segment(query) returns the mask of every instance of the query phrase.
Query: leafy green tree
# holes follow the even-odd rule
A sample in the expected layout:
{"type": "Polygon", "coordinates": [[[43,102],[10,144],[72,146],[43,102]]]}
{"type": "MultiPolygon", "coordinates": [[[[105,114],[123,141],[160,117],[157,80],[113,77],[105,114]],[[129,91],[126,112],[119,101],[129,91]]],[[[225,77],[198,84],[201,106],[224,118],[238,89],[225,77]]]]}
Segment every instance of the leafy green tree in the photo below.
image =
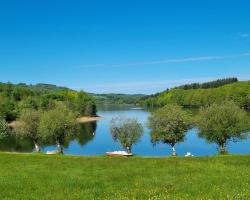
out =
{"type": "Polygon", "coordinates": [[[161,107],[165,105],[172,104],[177,104],[184,107],[195,108],[197,107],[208,106],[215,103],[217,104],[221,104],[226,101],[232,101],[240,107],[244,107],[246,109],[250,109],[249,99],[250,91],[250,81],[230,82],[237,79],[225,79],[225,80],[212,83],[213,87],[206,87],[211,84],[205,84],[204,87],[198,87],[195,85],[190,88],[184,89],[187,87],[181,87],[175,88],[153,95],[147,97],[141,100],[141,104],[150,107],[161,107]]]}
{"type": "Polygon", "coordinates": [[[31,97],[28,97],[21,102],[20,105],[21,108],[24,109],[28,108],[33,109],[38,109],[39,104],[38,101],[39,101],[38,98],[33,97],[29,96],[31,97]]]}
{"type": "Polygon", "coordinates": [[[11,100],[7,100],[5,99],[4,101],[0,102],[0,116],[3,118],[8,122],[12,121],[16,119],[18,115],[18,111],[17,111],[15,102],[14,102],[11,100]]]}
{"type": "Polygon", "coordinates": [[[0,139],[2,139],[6,137],[10,134],[10,130],[9,127],[7,123],[4,119],[0,118],[0,139]]]}
{"type": "Polygon", "coordinates": [[[157,110],[156,112],[152,113],[149,119],[148,125],[151,130],[151,141],[155,144],[159,142],[162,142],[168,144],[172,147],[172,155],[176,157],[176,154],[175,145],[180,142],[184,141],[186,133],[190,127],[191,125],[191,121],[189,115],[184,111],[183,111],[181,107],[174,105],[168,105],[164,107],[157,110]]]}
{"type": "Polygon", "coordinates": [[[245,110],[250,110],[250,94],[249,94],[243,99],[242,106],[245,110]]]}
{"type": "Polygon", "coordinates": [[[112,136],[115,141],[119,141],[122,146],[126,149],[128,153],[131,153],[132,145],[138,142],[141,137],[143,133],[143,126],[135,119],[131,118],[115,117],[117,118],[113,118],[110,123],[110,129],[112,136]]]}
{"type": "Polygon", "coordinates": [[[38,111],[33,109],[24,109],[23,111],[22,109],[21,115],[19,120],[21,125],[14,127],[17,134],[18,134],[21,136],[25,136],[30,138],[33,142],[35,146],[35,150],[36,152],[40,152],[40,145],[42,141],[42,136],[38,131],[39,124],[40,120],[41,112],[38,111]]]}
{"type": "Polygon", "coordinates": [[[74,113],[73,113],[67,108],[63,105],[59,104],[56,108],[53,109],[43,113],[40,120],[39,129],[38,128],[39,134],[40,134],[46,139],[50,138],[56,143],[58,148],[58,152],[63,153],[63,146],[65,143],[67,138],[68,138],[72,135],[76,128],[76,117],[74,113]]]}
{"type": "Polygon", "coordinates": [[[205,138],[208,142],[215,143],[219,146],[219,150],[221,154],[227,153],[226,148],[226,144],[231,140],[235,141],[243,139],[247,137],[246,133],[249,128],[249,118],[246,112],[241,109],[232,102],[226,102],[220,105],[218,104],[214,104],[210,106],[205,108],[201,108],[197,120],[197,124],[199,132],[199,136],[205,138]]]}
{"type": "Polygon", "coordinates": [[[96,105],[92,102],[88,102],[85,107],[84,115],[87,116],[96,116],[96,105]]]}

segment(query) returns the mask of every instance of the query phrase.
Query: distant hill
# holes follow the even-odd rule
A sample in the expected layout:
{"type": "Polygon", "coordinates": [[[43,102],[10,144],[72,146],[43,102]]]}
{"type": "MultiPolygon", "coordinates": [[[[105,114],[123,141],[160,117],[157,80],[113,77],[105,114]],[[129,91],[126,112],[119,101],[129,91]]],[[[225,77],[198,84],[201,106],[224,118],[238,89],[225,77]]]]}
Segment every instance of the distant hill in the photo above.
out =
{"type": "Polygon", "coordinates": [[[143,94],[117,94],[113,93],[107,94],[96,94],[90,93],[90,95],[94,96],[97,104],[131,104],[135,105],[139,104],[141,98],[147,96],[143,94]]]}
{"type": "Polygon", "coordinates": [[[13,84],[9,82],[7,83],[0,83],[0,119],[4,119],[9,122],[14,121],[19,117],[23,109],[48,110],[55,107],[60,103],[62,103],[78,116],[96,116],[96,107],[94,98],[85,92],[81,91],[76,91],[69,89],[65,87],[59,87],[54,85],[48,84],[44,84],[28,85],[23,83],[17,84],[13,84]]]}
{"type": "Polygon", "coordinates": [[[187,84],[176,87],[178,89],[182,89],[186,90],[191,89],[203,89],[216,88],[224,85],[229,84],[236,82],[238,82],[238,79],[234,77],[232,78],[228,78],[220,79],[213,81],[206,82],[202,83],[197,83],[187,84]]]}
{"type": "Polygon", "coordinates": [[[38,92],[56,92],[64,90],[70,90],[69,88],[65,87],[60,87],[52,84],[48,84],[40,83],[32,85],[33,84],[18,83],[20,84],[16,84],[16,86],[24,88],[27,88],[33,91],[38,92]]]}
{"type": "Polygon", "coordinates": [[[167,90],[157,94],[144,97],[141,99],[140,104],[147,107],[159,107],[163,106],[167,104],[177,104],[184,107],[199,107],[209,105],[213,103],[222,103],[226,101],[233,101],[240,106],[246,109],[250,109],[250,81],[239,81],[235,79],[223,79],[219,80],[206,83],[195,85],[197,84],[191,84],[182,86],[167,90]]]}
{"type": "MultiPolygon", "coordinates": [[[[77,91],[70,89],[66,87],[57,86],[52,84],[43,84],[45,83],[32,84],[18,83],[20,84],[5,83],[1,83],[0,81],[0,94],[2,89],[3,90],[9,87],[9,91],[15,89],[16,92],[18,88],[19,93],[18,96],[22,95],[35,95],[32,93],[40,94],[38,95],[45,94],[52,94],[53,96],[61,92],[62,93],[68,91],[75,93],[77,91]],[[22,90],[22,92],[19,91],[22,90]]],[[[142,97],[143,97],[147,96],[143,94],[118,94],[112,93],[108,94],[104,94],[86,93],[88,95],[93,97],[96,104],[110,104],[120,105],[122,104],[137,105],[142,97]]]]}

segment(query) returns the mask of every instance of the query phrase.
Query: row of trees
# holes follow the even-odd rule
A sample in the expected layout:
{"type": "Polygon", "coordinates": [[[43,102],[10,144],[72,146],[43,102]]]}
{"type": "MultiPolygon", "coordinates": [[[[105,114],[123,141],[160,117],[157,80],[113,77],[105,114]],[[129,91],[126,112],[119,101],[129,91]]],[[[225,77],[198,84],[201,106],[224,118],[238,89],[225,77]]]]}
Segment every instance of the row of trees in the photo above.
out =
{"type": "MultiPolygon", "coordinates": [[[[83,124],[78,124],[76,119],[77,115],[61,102],[60,102],[52,109],[47,111],[37,110],[31,108],[23,109],[18,120],[12,125],[15,130],[11,130],[5,119],[0,119],[0,139],[11,135],[15,135],[19,137],[29,138],[33,143],[35,147],[35,152],[40,152],[40,146],[48,144],[56,144],[58,149],[58,153],[63,153],[63,147],[68,140],[73,137],[75,138],[75,134],[80,134],[83,128],[88,129],[89,127],[81,127],[83,124]]],[[[83,141],[78,141],[83,143],[89,139],[89,135],[93,136],[93,132],[91,132],[90,135],[88,130],[83,132],[87,135],[81,136],[80,140],[85,140],[83,141]]],[[[94,131],[95,127],[90,127],[92,131],[94,131]]]]}
{"type": "MultiPolygon", "coordinates": [[[[175,147],[177,143],[184,141],[187,131],[193,126],[197,126],[199,136],[206,139],[209,142],[217,144],[221,153],[226,153],[226,145],[231,140],[235,141],[245,139],[248,135],[248,131],[250,127],[250,122],[248,114],[232,102],[227,102],[223,104],[214,104],[207,107],[201,108],[199,113],[196,117],[192,117],[188,112],[177,105],[168,105],[152,113],[148,121],[148,126],[151,130],[151,139],[153,144],[156,144],[160,142],[170,145],[173,151],[173,155],[176,155],[175,147]]],[[[29,138],[33,141],[36,151],[40,152],[40,146],[44,144],[57,144],[58,152],[62,153],[66,141],[77,133],[80,125],[76,123],[76,114],[69,109],[62,103],[58,103],[56,107],[47,111],[40,111],[33,109],[27,109],[23,110],[18,122],[14,126],[14,131],[11,131],[7,123],[4,119],[0,119],[0,139],[12,134],[29,138]]],[[[114,140],[119,141],[124,148],[130,153],[132,149],[132,145],[139,141],[143,133],[143,126],[134,119],[130,119],[118,117],[111,120],[110,126],[110,130],[114,140]]],[[[85,138],[90,136],[84,135],[85,138]]]]}
{"type": "Polygon", "coordinates": [[[238,79],[236,78],[227,78],[223,79],[219,79],[214,81],[211,81],[203,83],[195,83],[187,84],[177,87],[176,88],[188,90],[189,89],[201,89],[216,88],[224,85],[233,83],[238,82],[238,79]]]}
{"type": "Polygon", "coordinates": [[[171,89],[153,96],[150,96],[147,98],[142,99],[141,104],[147,107],[162,107],[169,104],[176,104],[183,107],[191,107],[198,108],[211,105],[215,103],[217,104],[221,104],[226,101],[232,101],[239,106],[247,110],[250,109],[250,80],[245,82],[237,82],[230,84],[225,85],[217,88],[203,89],[185,89],[177,88],[171,89]]]}
{"type": "Polygon", "coordinates": [[[41,84],[32,86],[21,84],[16,85],[9,83],[0,83],[0,116],[8,122],[14,121],[20,117],[20,115],[24,109],[32,109],[46,111],[55,108],[58,102],[63,102],[67,107],[69,109],[74,112],[79,116],[86,115],[96,115],[96,108],[94,99],[89,95],[83,91],[79,92],[71,90],[66,88],[58,87],[51,85],[47,85],[41,84]]]}
{"type": "Polygon", "coordinates": [[[135,105],[139,104],[141,98],[147,95],[137,94],[115,94],[109,93],[111,94],[93,94],[93,95],[96,99],[96,103],[100,105],[113,105],[111,106],[118,105],[135,105]]]}
{"type": "MultiPolygon", "coordinates": [[[[206,140],[210,143],[216,143],[219,148],[219,152],[223,154],[227,153],[226,146],[228,142],[232,140],[235,141],[247,138],[250,127],[250,120],[246,112],[232,102],[227,102],[223,104],[215,104],[200,109],[199,114],[194,118],[179,106],[177,105],[168,105],[159,109],[150,116],[148,120],[148,126],[151,130],[151,140],[154,145],[160,142],[170,145],[173,151],[172,155],[175,156],[176,152],[175,148],[176,144],[184,141],[187,132],[192,126],[196,126],[198,129],[198,135],[206,140]]],[[[142,125],[134,119],[115,118],[111,122],[110,126],[111,133],[114,139],[119,141],[123,147],[130,152],[133,144],[137,143],[142,135],[143,132],[142,125]]]]}

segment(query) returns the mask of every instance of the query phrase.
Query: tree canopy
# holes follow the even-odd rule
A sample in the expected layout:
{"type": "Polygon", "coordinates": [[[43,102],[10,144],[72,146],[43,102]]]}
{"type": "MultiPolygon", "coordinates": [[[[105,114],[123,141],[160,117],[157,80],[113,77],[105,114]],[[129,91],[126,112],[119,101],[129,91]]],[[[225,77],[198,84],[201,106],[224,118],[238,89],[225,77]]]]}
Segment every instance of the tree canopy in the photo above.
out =
{"type": "Polygon", "coordinates": [[[220,153],[226,153],[225,145],[231,140],[238,140],[246,138],[247,136],[246,132],[249,130],[249,119],[246,112],[241,109],[232,102],[226,102],[222,104],[214,104],[208,107],[201,108],[197,119],[197,123],[199,134],[199,136],[205,138],[209,142],[218,144],[220,148],[220,153]]]}
{"type": "Polygon", "coordinates": [[[78,115],[88,115],[92,116],[96,115],[96,111],[95,100],[92,96],[82,91],[78,92],[64,87],[58,87],[53,85],[45,84],[29,85],[23,84],[0,83],[0,114],[6,121],[10,122],[16,120],[20,115],[23,109],[48,110],[54,108],[58,102],[63,102],[67,107],[78,115]]]}
{"type": "Polygon", "coordinates": [[[39,152],[40,150],[40,145],[42,138],[41,132],[40,134],[38,131],[40,120],[41,112],[33,109],[24,109],[23,111],[22,109],[21,115],[19,121],[20,125],[15,127],[14,127],[17,134],[20,134],[18,135],[29,137],[34,143],[36,151],[39,152]]]}
{"type": "Polygon", "coordinates": [[[173,151],[173,155],[176,155],[175,149],[175,145],[180,142],[184,141],[187,130],[190,128],[191,124],[190,116],[179,106],[175,105],[168,105],[161,108],[154,112],[150,115],[148,125],[151,130],[151,141],[155,144],[161,142],[168,144],[172,147],[173,151]]]}
{"type": "Polygon", "coordinates": [[[137,143],[141,137],[143,133],[143,126],[139,123],[138,123],[137,119],[131,118],[119,117],[115,117],[117,118],[113,118],[110,123],[110,129],[112,136],[115,141],[119,141],[122,146],[130,153],[132,148],[132,145],[137,143]]]}
{"type": "Polygon", "coordinates": [[[141,99],[141,104],[147,107],[162,107],[169,104],[177,104],[183,107],[190,107],[197,108],[210,105],[214,103],[220,104],[226,101],[232,101],[240,107],[247,109],[250,109],[250,103],[249,99],[250,93],[250,81],[242,81],[240,82],[236,82],[229,84],[224,85],[216,88],[210,88],[206,89],[202,88],[196,89],[192,89],[174,88],[152,96],[148,96],[148,98],[141,99]]]}
{"type": "Polygon", "coordinates": [[[0,139],[3,139],[4,138],[10,134],[10,130],[6,121],[0,117],[0,139]]]}
{"type": "Polygon", "coordinates": [[[63,154],[63,145],[64,145],[67,138],[71,136],[76,129],[76,115],[65,106],[61,104],[60,103],[57,107],[53,109],[43,113],[40,120],[38,132],[45,138],[43,139],[52,139],[52,141],[56,143],[58,147],[58,151],[63,154]]]}

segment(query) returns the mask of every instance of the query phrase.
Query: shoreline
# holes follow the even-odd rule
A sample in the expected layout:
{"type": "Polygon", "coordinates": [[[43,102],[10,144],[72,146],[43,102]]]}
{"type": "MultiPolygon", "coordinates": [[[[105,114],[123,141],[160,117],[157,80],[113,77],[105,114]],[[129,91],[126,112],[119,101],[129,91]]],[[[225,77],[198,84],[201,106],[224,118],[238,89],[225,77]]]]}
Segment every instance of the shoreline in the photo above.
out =
{"type": "Polygon", "coordinates": [[[81,117],[77,119],[77,122],[82,123],[92,122],[97,121],[103,119],[103,117],[99,116],[93,117],[87,116],[83,116],[85,117],[81,117]]]}
{"type": "MultiPolygon", "coordinates": [[[[97,121],[103,119],[103,117],[99,116],[94,117],[86,116],[82,116],[84,117],[77,118],[77,122],[81,123],[85,123],[97,121]]],[[[8,122],[8,126],[12,128],[16,128],[21,125],[21,122],[17,121],[13,121],[9,123],[8,122]]]]}

